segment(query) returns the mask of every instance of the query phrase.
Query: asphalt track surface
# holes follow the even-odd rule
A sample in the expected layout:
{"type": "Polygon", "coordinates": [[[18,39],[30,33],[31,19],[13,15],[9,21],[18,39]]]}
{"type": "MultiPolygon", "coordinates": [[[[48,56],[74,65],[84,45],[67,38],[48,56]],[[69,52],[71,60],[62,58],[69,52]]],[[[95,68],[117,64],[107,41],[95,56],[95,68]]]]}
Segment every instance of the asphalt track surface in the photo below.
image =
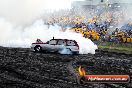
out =
{"type": "Polygon", "coordinates": [[[10,48],[0,47],[0,88],[132,88],[132,81],[129,82],[131,83],[123,84],[118,84],[98,83],[90,84],[90,83],[83,85],[78,84],[76,80],[76,75],[77,71],[75,70],[80,66],[78,65],[82,65],[89,74],[126,74],[130,75],[131,78],[132,74],[132,55],[115,53],[100,50],[96,51],[96,54],[94,55],[89,54],[85,55],[63,55],[51,53],[35,53],[30,51],[30,49],[14,48],[10,48]]]}

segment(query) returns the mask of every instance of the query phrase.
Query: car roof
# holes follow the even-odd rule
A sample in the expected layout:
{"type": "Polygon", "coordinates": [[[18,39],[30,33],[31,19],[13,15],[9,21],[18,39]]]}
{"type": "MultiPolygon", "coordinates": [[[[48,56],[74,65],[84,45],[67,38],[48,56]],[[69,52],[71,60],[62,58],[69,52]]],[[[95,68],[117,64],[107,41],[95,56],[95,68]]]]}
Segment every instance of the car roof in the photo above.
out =
{"type": "Polygon", "coordinates": [[[75,40],[63,39],[50,39],[53,40],[59,40],[70,41],[75,41],[75,40]]]}

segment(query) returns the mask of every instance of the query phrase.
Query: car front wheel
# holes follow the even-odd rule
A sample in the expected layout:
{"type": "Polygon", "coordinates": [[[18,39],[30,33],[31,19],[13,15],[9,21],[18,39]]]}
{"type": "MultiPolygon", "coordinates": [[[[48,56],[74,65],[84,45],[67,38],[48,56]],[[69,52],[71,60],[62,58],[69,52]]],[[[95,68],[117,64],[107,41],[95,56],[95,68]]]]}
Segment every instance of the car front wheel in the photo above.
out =
{"type": "Polygon", "coordinates": [[[34,48],[35,52],[41,52],[42,51],[42,47],[40,46],[35,46],[34,48]]]}

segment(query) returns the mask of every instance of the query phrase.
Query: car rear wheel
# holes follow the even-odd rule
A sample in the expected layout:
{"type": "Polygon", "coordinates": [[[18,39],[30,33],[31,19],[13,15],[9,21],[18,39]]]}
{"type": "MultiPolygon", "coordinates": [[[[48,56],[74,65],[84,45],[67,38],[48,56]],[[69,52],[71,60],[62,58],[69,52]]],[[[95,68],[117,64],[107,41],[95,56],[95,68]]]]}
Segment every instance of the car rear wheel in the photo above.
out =
{"type": "Polygon", "coordinates": [[[35,46],[34,48],[35,52],[41,52],[42,51],[42,47],[40,46],[35,46]]]}

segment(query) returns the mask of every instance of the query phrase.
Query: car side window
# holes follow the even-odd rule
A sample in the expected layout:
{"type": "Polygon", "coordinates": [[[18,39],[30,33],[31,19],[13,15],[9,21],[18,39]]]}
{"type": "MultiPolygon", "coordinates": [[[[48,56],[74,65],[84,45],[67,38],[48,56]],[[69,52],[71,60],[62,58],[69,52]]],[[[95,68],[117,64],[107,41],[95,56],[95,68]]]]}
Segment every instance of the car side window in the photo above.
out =
{"type": "Polygon", "coordinates": [[[56,40],[52,40],[48,42],[50,43],[48,44],[52,45],[56,45],[57,41],[56,40]]]}
{"type": "Polygon", "coordinates": [[[58,45],[66,45],[66,42],[63,40],[59,40],[58,43],[58,45]]]}
{"type": "Polygon", "coordinates": [[[72,46],[74,46],[75,45],[74,41],[67,41],[67,45],[72,46]]]}

